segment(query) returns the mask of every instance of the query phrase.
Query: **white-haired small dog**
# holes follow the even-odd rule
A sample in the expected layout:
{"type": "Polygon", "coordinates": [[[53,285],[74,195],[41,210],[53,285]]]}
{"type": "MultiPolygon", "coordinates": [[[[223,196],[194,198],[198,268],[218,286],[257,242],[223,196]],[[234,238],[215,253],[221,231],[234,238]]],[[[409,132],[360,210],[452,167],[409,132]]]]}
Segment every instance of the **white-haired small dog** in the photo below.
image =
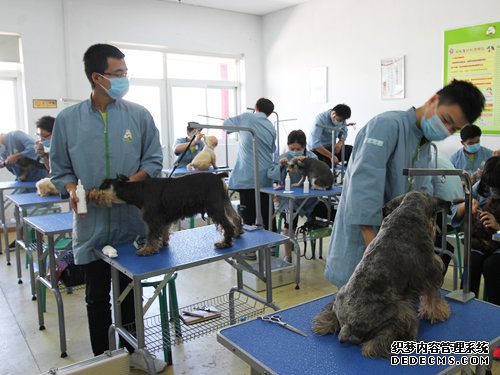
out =
{"type": "Polygon", "coordinates": [[[49,177],[47,177],[40,180],[36,182],[37,193],[41,196],[56,195],[60,194],[56,188],[49,177]]]}
{"type": "Polygon", "coordinates": [[[194,170],[207,170],[210,168],[211,164],[215,170],[216,166],[216,155],[214,151],[215,148],[218,144],[218,139],[214,136],[204,136],[205,146],[201,152],[196,155],[192,162],[187,165],[187,169],[194,170]]]}

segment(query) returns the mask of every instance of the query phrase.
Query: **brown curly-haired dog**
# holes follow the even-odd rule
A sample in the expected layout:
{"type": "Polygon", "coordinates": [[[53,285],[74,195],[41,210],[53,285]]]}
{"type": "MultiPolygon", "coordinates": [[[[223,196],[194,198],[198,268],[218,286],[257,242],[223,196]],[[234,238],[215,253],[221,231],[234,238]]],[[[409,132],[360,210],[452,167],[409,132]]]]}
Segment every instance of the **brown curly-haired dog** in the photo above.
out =
{"type": "Polygon", "coordinates": [[[207,214],[223,233],[223,239],[215,243],[216,248],[224,248],[232,246],[232,239],[238,237],[242,232],[242,220],[232,206],[225,186],[220,176],[210,173],[197,173],[177,178],[151,178],[138,182],[128,182],[128,177],[122,175],[115,179],[106,179],[98,189],[92,189],[88,194],[89,200],[97,205],[109,207],[113,204],[130,203],[141,209],[143,219],[149,227],[145,245],[135,253],[142,256],[152,255],[158,252],[162,246],[168,244],[171,224],[181,219],[199,214],[207,214]]]}
{"type": "Polygon", "coordinates": [[[328,304],[314,319],[312,328],[315,333],[321,335],[337,332],[340,343],[348,341],[360,345],[363,355],[370,357],[388,357],[391,353],[391,342],[396,341],[415,341],[418,327],[418,318],[430,319],[431,323],[447,320],[450,314],[449,306],[440,296],[440,288],[443,282],[443,262],[434,252],[434,218],[437,210],[444,208],[449,212],[450,203],[420,192],[411,192],[390,201],[385,207],[384,214],[387,214],[376,237],[368,246],[361,261],[346,285],[342,286],[338,292],[334,301],[328,304]],[[417,305],[420,297],[420,307],[417,312],[417,305]]]}

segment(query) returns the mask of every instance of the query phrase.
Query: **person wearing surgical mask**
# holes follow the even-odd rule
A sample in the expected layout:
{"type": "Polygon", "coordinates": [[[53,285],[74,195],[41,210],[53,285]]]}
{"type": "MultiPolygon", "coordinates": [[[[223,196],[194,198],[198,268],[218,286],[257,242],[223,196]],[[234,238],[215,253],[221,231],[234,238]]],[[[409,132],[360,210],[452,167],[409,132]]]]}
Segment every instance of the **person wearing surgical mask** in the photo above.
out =
{"type": "MultiPolygon", "coordinates": [[[[146,226],[137,207],[126,204],[103,208],[88,203],[86,214],[78,214],[76,188],[79,179],[86,191],[101,185],[105,178],[115,178],[119,173],[128,176],[130,181],[141,181],[149,177],[159,177],[163,162],[163,157],[158,130],[149,111],[141,105],[122,99],[129,90],[128,71],[124,55],[117,47],[107,44],[95,44],[87,49],[83,57],[85,72],[91,86],[91,93],[88,99],[62,110],[56,118],[50,145],[51,180],[60,193],[66,189],[70,195],[70,203],[74,213],[73,248],[75,264],[84,266],[86,286],[85,295],[91,346],[95,356],[100,355],[109,349],[108,329],[112,321],[110,306],[111,267],[95,255],[94,248],[120,243],[133,242],[137,235],[144,237],[146,233],[146,226]]],[[[122,320],[125,325],[135,321],[133,293],[129,293],[120,305],[122,320]]],[[[143,357],[125,342],[130,354],[130,364],[132,368],[147,372],[147,367],[143,357]]],[[[166,363],[157,358],[153,361],[157,373],[166,369],[166,363]]],[[[122,292],[129,283],[130,279],[120,273],[120,288],[122,292]]]]}
{"type": "Polygon", "coordinates": [[[334,164],[341,162],[341,155],[342,147],[344,147],[344,161],[348,163],[352,150],[352,146],[344,144],[348,134],[348,126],[353,124],[347,124],[346,122],[351,116],[351,108],[345,104],[338,104],[334,107],[317,115],[315,119],[314,125],[311,131],[308,145],[308,149],[315,153],[318,158],[326,163],[331,167],[332,163],[332,156],[334,164]],[[336,139],[332,140],[332,132],[336,132],[336,139]]]}
{"type": "MultiPolygon", "coordinates": [[[[278,158],[281,171],[281,182],[284,186],[284,181],[287,171],[288,162],[295,157],[304,156],[316,159],[318,158],[316,154],[306,149],[306,134],[301,130],[294,130],[289,133],[287,141],[288,151],[279,156],[278,158]]],[[[293,228],[297,227],[299,215],[307,215],[311,213],[319,201],[310,198],[304,205],[297,216],[295,216],[293,228]]],[[[285,245],[285,255],[283,260],[288,263],[292,263],[291,248],[291,243],[287,242],[285,245]]],[[[303,175],[295,173],[290,173],[291,184],[298,183],[303,175]]],[[[286,220],[286,216],[283,212],[281,215],[284,221],[282,234],[287,235],[289,226],[286,220]]],[[[303,202],[300,200],[295,200],[294,203],[297,208],[303,202]]],[[[280,198],[280,206],[283,206],[284,200],[289,201],[284,198],[280,198]]]]}
{"type": "Polygon", "coordinates": [[[37,134],[39,139],[35,143],[35,150],[38,156],[40,161],[45,167],[48,172],[50,169],[49,156],[50,146],[52,134],[55,118],[51,116],[44,116],[37,120],[36,125],[38,130],[37,134]]]}
{"type": "Polygon", "coordinates": [[[450,160],[456,169],[461,169],[467,171],[471,177],[473,185],[480,177],[481,170],[486,160],[491,157],[493,151],[480,145],[480,138],[482,134],[480,127],[476,125],[470,125],[463,128],[460,133],[462,147],[450,157],[450,160]]]}
{"type": "Polygon", "coordinates": [[[357,133],[350,162],[346,172],[341,196],[333,228],[327,259],[325,275],[328,280],[339,288],[346,284],[363,255],[366,248],[375,237],[382,222],[382,207],[393,198],[413,190],[419,190],[433,194],[433,190],[431,176],[423,176],[410,179],[402,174],[405,168],[432,168],[430,143],[443,140],[477,119],[484,108],[485,98],[479,89],[469,82],[454,80],[435,94],[424,104],[417,108],[413,107],[405,111],[391,111],[375,116],[357,133]]]}

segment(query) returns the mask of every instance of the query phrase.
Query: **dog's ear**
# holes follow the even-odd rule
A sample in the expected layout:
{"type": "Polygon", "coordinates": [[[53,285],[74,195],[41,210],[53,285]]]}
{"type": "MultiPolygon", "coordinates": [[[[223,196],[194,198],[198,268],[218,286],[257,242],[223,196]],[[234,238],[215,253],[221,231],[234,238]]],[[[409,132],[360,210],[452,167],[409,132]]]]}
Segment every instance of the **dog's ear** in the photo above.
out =
{"type": "Polygon", "coordinates": [[[296,156],[297,164],[300,167],[304,167],[305,165],[305,160],[308,158],[304,156],[298,156],[297,158],[296,156]]]}
{"type": "Polygon", "coordinates": [[[443,209],[445,213],[450,214],[451,214],[451,202],[449,201],[447,201],[437,197],[432,197],[434,207],[434,211],[437,212],[443,209]]]}
{"type": "Polygon", "coordinates": [[[108,189],[112,184],[112,182],[115,180],[111,179],[105,179],[103,181],[99,187],[99,189],[104,190],[108,189]]]}
{"type": "Polygon", "coordinates": [[[117,176],[116,180],[119,182],[125,182],[129,181],[129,177],[125,175],[121,174],[117,174],[117,176]]]}
{"type": "Polygon", "coordinates": [[[398,207],[401,203],[405,196],[404,194],[394,198],[385,204],[382,209],[382,213],[384,218],[386,217],[398,207]]]}

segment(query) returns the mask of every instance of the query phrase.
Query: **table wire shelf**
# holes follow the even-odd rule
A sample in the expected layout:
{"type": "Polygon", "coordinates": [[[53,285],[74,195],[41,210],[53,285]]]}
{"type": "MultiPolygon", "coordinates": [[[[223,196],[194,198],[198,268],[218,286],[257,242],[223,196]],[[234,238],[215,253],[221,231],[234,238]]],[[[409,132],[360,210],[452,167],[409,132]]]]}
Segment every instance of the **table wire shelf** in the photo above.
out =
{"type": "MultiPolygon", "coordinates": [[[[264,315],[266,306],[260,302],[240,293],[234,292],[234,314],[232,320],[230,314],[230,295],[226,294],[193,304],[180,309],[179,314],[183,311],[192,311],[198,309],[202,309],[207,306],[215,307],[222,315],[219,317],[188,325],[187,325],[180,319],[180,332],[176,332],[175,321],[171,318],[169,319],[163,316],[163,328],[162,323],[161,315],[150,316],[144,319],[144,327],[146,347],[149,351],[154,353],[162,351],[164,346],[175,345],[207,335],[222,328],[260,316],[264,315]]],[[[123,326],[135,336],[135,323],[123,326]]]]}

